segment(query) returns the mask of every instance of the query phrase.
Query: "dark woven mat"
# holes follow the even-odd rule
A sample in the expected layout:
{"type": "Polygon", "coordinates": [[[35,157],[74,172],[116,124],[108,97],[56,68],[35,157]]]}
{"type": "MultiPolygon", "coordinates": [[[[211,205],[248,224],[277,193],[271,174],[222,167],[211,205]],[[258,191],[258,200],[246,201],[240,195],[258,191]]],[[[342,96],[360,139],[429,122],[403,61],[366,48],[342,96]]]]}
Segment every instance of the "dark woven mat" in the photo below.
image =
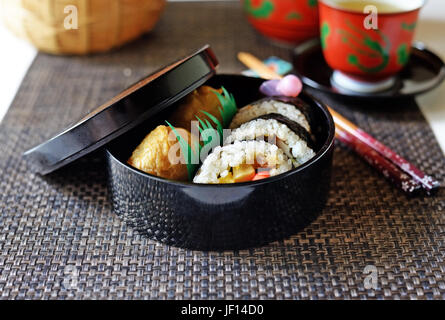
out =
{"type": "MultiPolygon", "coordinates": [[[[161,22],[153,33],[130,45],[109,54],[86,57],[58,57],[41,54],[36,58],[0,128],[0,294],[2,298],[135,298],[169,299],[198,298],[324,299],[329,298],[375,299],[396,298],[445,299],[445,236],[444,221],[445,193],[442,188],[435,197],[408,198],[362,161],[340,145],[336,147],[331,194],[323,214],[305,230],[285,241],[254,249],[234,252],[195,252],[165,246],[142,237],[124,225],[112,212],[108,201],[104,163],[99,156],[92,156],[46,178],[30,173],[21,158],[21,152],[47,138],[139,78],[160,66],[207,43],[211,44],[221,62],[221,72],[238,72],[244,68],[236,60],[236,52],[243,50],[253,52],[262,58],[272,55],[288,58],[287,50],[275,48],[257,37],[244,20],[238,3],[186,4],[174,3],[168,5],[161,22]],[[365,267],[377,269],[376,289],[366,287],[365,267]]],[[[413,100],[407,100],[380,106],[346,104],[341,101],[330,101],[333,106],[398,152],[445,183],[445,159],[429,127],[413,100]]]]}

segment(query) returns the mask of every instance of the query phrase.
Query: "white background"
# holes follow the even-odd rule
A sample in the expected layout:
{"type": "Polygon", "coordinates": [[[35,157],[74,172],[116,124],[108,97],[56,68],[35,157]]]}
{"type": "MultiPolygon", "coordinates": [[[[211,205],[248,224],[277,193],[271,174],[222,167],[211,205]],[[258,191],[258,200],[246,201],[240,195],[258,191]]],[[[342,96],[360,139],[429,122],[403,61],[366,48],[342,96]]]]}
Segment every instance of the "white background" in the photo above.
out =
{"type": "MultiPolygon", "coordinates": [[[[16,93],[21,82],[36,54],[36,50],[24,41],[17,39],[4,28],[0,22],[0,43],[2,47],[0,53],[0,122],[4,116],[16,93]]],[[[423,42],[445,60],[445,0],[429,0],[421,12],[420,19],[416,33],[416,39],[423,42]]],[[[418,97],[417,99],[422,111],[429,122],[443,150],[445,151],[445,83],[431,92],[418,97]]]]}

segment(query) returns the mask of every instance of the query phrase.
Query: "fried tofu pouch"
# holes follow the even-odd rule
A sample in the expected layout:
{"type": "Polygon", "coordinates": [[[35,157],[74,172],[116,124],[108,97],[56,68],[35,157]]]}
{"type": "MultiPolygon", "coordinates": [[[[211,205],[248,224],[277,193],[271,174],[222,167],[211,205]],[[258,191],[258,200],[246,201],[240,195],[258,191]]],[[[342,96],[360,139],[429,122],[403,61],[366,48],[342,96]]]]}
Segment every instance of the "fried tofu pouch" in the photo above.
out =
{"type": "Polygon", "coordinates": [[[196,116],[203,120],[208,119],[212,124],[212,121],[204,114],[200,111],[205,111],[213,115],[221,122],[222,118],[219,109],[221,105],[214,91],[218,91],[221,95],[223,93],[222,89],[216,90],[209,86],[204,85],[195,90],[184,98],[184,100],[177,108],[171,116],[169,120],[172,125],[176,127],[180,127],[192,132],[191,127],[191,121],[197,121],[196,116]]]}
{"type": "MultiPolygon", "coordinates": [[[[188,173],[186,164],[175,134],[169,126],[160,125],[148,134],[134,151],[127,162],[132,166],[140,170],[150,174],[169,179],[181,181],[188,181],[188,173]],[[180,159],[183,161],[174,161],[180,159]]],[[[176,128],[177,132],[191,144],[191,133],[181,128],[176,128]]]]}

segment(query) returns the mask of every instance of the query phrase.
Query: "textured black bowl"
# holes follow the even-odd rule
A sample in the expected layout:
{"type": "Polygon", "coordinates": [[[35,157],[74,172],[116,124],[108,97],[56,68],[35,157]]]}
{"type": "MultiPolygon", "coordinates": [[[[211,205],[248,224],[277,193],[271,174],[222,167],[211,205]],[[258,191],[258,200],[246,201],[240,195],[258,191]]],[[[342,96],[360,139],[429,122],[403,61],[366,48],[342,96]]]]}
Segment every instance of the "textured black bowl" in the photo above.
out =
{"type": "MultiPolygon", "coordinates": [[[[259,181],[225,185],[203,185],[171,181],[144,173],[126,164],[126,161],[135,147],[150,130],[156,120],[142,125],[135,131],[127,134],[108,146],[106,150],[110,192],[114,210],[126,223],[148,237],[169,245],[201,250],[237,249],[258,246],[288,237],[307,225],[318,216],[325,204],[330,183],[335,126],[331,116],[325,106],[308,95],[303,93],[299,96],[312,106],[312,128],[317,140],[316,156],[304,165],[281,175],[259,181]]],[[[235,97],[240,107],[261,97],[258,93],[258,87],[263,80],[235,75],[216,75],[207,84],[226,87],[235,97]]],[[[160,115],[160,120],[165,119],[165,115],[160,115]]]]}

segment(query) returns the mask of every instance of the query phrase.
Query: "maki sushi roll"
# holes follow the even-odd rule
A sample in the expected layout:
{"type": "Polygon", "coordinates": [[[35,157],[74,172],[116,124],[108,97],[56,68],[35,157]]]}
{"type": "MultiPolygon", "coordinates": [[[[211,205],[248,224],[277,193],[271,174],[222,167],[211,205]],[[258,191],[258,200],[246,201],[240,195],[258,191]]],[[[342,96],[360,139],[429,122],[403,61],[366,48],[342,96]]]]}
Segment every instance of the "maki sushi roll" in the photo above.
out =
{"type": "Polygon", "coordinates": [[[224,139],[224,144],[230,144],[236,141],[264,139],[282,149],[288,158],[292,160],[294,167],[298,167],[315,156],[314,147],[315,143],[311,134],[309,106],[302,100],[298,98],[276,97],[262,99],[252,103],[240,109],[231,122],[230,127],[234,130],[224,139]]]}
{"type": "Polygon", "coordinates": [[[308,133],[303,129],[279,115],[275,114],[269,114],[271,115],[262,116],[265,118],[258,118],[243,124],[238,128],[232,131],[230,135],[225,140],[225,146],[236,141],[245,141],[263,139],[278,146],[285,153],[287,157],[293,161],[293,165],[296,167],[311,159],[315,154],[311,147],[312,147],[311,139],[308,133]]]}
{"type": "Polygon", "coordinates": [[[292,163],[282,150],[275,145],[262,141],[235,141],[234,143],[220,147],[216,147],[211,154],[208,155],[193,180],[194,183],[213,184],[244,182],[256,180],[283,173],[292,169],[292,163]]]}
{"type": "Polygon", "coordinates": [[[311,131],[310,124],[309,107],[305,102],[298,98],[278,97],[272,97],[259,100],[248,105],[238,110],[238,111],[231,121],[229,128],[233,129],[238,127],[242,124],[262,116],[269,114],[278,114],[298,124],[310,133],[311,131]]]}

